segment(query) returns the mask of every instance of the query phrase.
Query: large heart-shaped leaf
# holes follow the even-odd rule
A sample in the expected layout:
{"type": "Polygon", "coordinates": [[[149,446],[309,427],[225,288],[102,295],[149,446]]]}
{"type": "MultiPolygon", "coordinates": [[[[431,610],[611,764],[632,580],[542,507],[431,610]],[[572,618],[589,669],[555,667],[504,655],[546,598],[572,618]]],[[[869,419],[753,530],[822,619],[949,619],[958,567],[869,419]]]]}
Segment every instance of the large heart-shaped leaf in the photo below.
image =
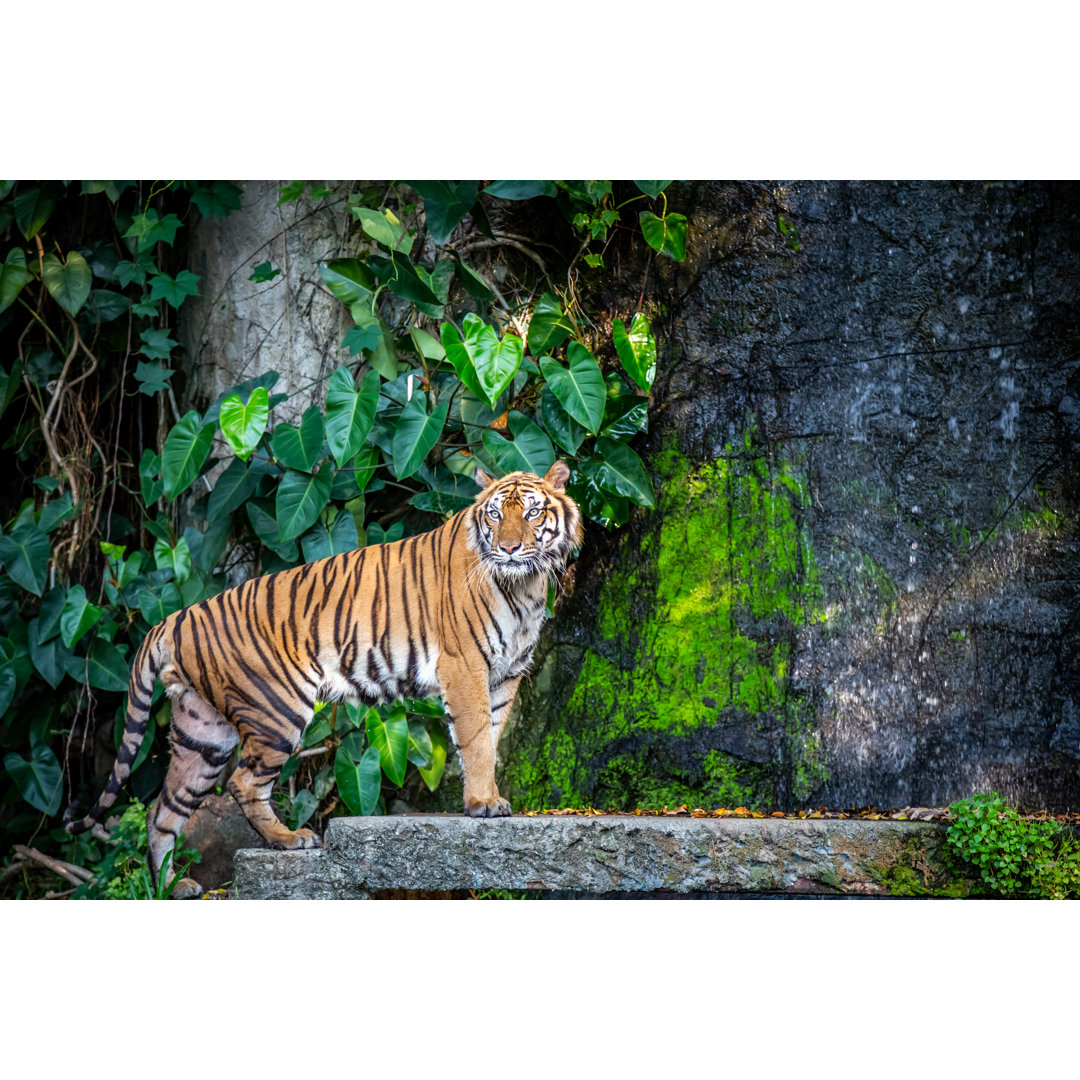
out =
{"type": "Polygon", "coordinates": [[[60,620],[61,637],[65,646],[71,649],[102,616],[102,608],[88,602],[84,587],[80,584],[72,587],[67,596],[60,620]]]}
{"type": "Polygon", "coordinates": [[[62,793],[62,772],[55,754],[48,746],[40,743],[33,747],[29,762],[14,751],[5,755],[4,763],[7,770],[24,800],[36,809],[50,816],[56,814],[59,809],[62,793]]]}
{"type": "Polygon", "coordinates": [[[95,638],[91,645],[88,656],[89,681],[91,686],[102,690],[123,691],[128,690],[129,676],[129,667],[123,656],[114,645],[100,638],[95,638]]]}
{"type": "Polygon", "coordinates": [[[553,181],[545,180],[503,180],[491,183],[483,190],[482,194],[506,200],[521,201],[540,196],[556,197],[557,189],[553,181]]]}
{"type": "Polygon", "coordinates": [[[157,569],[169,569],[173,571],[174,579],[177,585],[182,585],[190,576],[192,568],[192,558],[190,549],[185,537],[180,537],[175,546],[169,544],[167,540],[157,539],[154,546],[154,555],[157,569]]]}
{"type": "Polygon", "coordinates": [[[0,264],[0,313],[13,303],[21,290],[32,276],[26,266],[25,256],[22,250],[18,248],[12,248],[9,252],[3,264],[0,264]]]}
{"type": "Polygon", "coordinates": [[[276,458],[289,468],[303,472],[311,472],[322,451],[324,435],[324,424],[322,412],[316,404],[307,409],[303,415],[299,429],[290,424],[280,424],[275,428],[271,441],[271,448],[276,458]]]}
{"type": "MultiPolygon", "coordinates": [[[[29,623],[28,646],[31,659],[35,668],[51,687],[56,688],[63,679],[68,669],[69,662],[73,659],[71,650],[64,646],[59,637],[43,641],[36,618],[29,623]]],[[[79,664],[83,663],[80,657],[79,664]]]]}
{"type": "Polygon", "coordinates": [[[50,216],[57,200],[53,191],[37,187],[30,187],[19,192],[12,201],[14,210],[15,219],[25,239],[29,240],[40,231],[50,216]]]}
{"type": "Polygon", "coordinates": [[[214,522],[230,514],[242,504],[254,491],[258,482],[258,473],[246,465],[238,456],[218,478],[208,500],[206,514],[208,522],[214,522]]]}
{"type": "Polygon", "coordinates": [[[92,284],[92,271],[83,256],[75,251],[71,251],[63,263],[56,255],[49,253],[44,256],[42,262],[42,278],[46,288],[63,309],[73,316],[82,308],[89,296],[92,284]]]}
{"type": "Polygon", "coordinates": [[[650,322],[644,314],[639,312],[634,317],[628,331],[621,319],[615,318],[613,326],[613,340],[624,369],[627,373],[644,391],[648,392],[655,376],[656,360],[657,354],[655,341],[651,334],[650,322]]]}
{"type": "Polygon", "coordinates": [[[595,455],[602,462],[597,474],[597,480],[602,487],[610,489],[640,505],[651,508],[656,505],[650,478],[640,458],[629,446],[601,436],[595,442],[595,455]]]}
{"type": "Polygon", "coordinates": [[[596,434],[602,424],[606,399],[606,388],[600,368],[596,361],[585,347],[574,341],[568,347],[569,369],[564,368],[556,359],[547,356],[541,357],[539,364],[547,384],[569,414],[591,433],[596,434]]]}
{"type": "Polygon", "coordinates": [[[367,816],[371,815],[377,807],[381,788],[382,772],[379,750],[369,746],[357,760],[343,742],[335,757],[334,773],[341,799],[352,813],[367,816]]]}
{"type": "Polygon", "coordinates": [[[309,562],[353,550],[359,545],[357,527],[351,514],[347,512],[339,512],[329,530],[319,522],[302,537],[301,545],[305,561],[309,562]]]}
{"type": "Polygon", "coordinates": [[[334,472],[332,463],[327,461],[316,475],[289,469],[278,485],[275,504],[276,515],[281,540],[285,542],[295,539],[310,528],[329,499],[334,472]]]}
{"type": "Polygon", "coordinates": [[[38,620],[37,641],[46,642],[60,633],[60,621],[67,601],[67,590],[62,586],[56,586],[43,598],[39,611],[38,620]]]}
{"type": "Polygon", "coordinates": [[[555,461],[555,454],[550,441],[541,429],[521,413],[512,410],[508,417],[508,430],[513,437],[512,441],[504,438],[491,429],[484,430],[482,437],[483,446],[495,460],[504,474],[515,471],[527,471],[542,477],[555,461]]]}
{"type": "Polygon", "coordinates": [[[406,404],[400,415],[394,434],[392,447],[395,473],[399,480],[413,475],[420,467],[442,433],[447,418],[449,406],[445,401],[428,415],[426,396],[423,392],[416,392],[406,404]]]}
{"type": "Polygon", "coordinates": [[[430,768],[433,763],[433,744],[424,719],[417,717],[408,717],[408,747],[407,752],[408,760],[418,766],[430,768]]]}
{"type": "Polygon", "coordinates": [[[169,615],[183,607],[179,590],[173,582],[166,582],[156,590],[152,591],[146,587],[138,590],[136,598],[141,612],[148,623],[152,626],[162,621],[169,615]]]}
{"type": "Polygon", "coordinates": [[[246,461],[258,444],[266,427],[269,416],[269,400],[267,388],[261,386],[255,388],[245,404],[238,394],[228,396],[220,403],[219,422],[222,433],[241,461],[246,461]]]}
{"type": "Polygon", "coordinates": [[[542,425],[554,441],[571,455],[576,455],[587,433],[586,429],[568,414],[548,386],[544,386],[541,398],[540,418],[542,425]]]}
{"type": "Polygon", "coordinates": [[[257,500],[249,500],[246,504],[246,511],[253,529],[261,542],[283,560],[290,563],[295,562],[298,556],[297,546],[293,540],[282,539],[277,519],[257,500]]]}
{"type": "Polygon", "coordinates": [[[380,280],[384,280],[392,293],[419,305],[430,304],[442,307],[439,298],[432,289],[419,275],[416,267],[408,256],[399,251],[393,251],[389,257],[373,256],[369,258],[368,265],[380,280]]]}
{"type": "Polygon", "coordinates": [[[445,181],[407,181],[424,199],[424,211],[427,228],[435,244],[443,244],[449,239],[454,229],[472,208],[477,196],[478,181],[460,181],[456,183],[445,181]]]}
{"type": "Polygon", "coordinates": [[[162,474],[165,496],[170,502],[188,488],[198,475],[208,455],[214,438],[215,428],[212,424],[204,425],[197,411],[191,410],[169,431],[162,453],[162,474]]]}
{"type": "Polygon", "coordinates": [[[652,180],[636,180],[632,182],[645,194],[653,198],[657,197],[672,181],[652,180]]]}
{"type": "Polygon", "coordinates": [[[388,209],[376,210],[360,206],[353,206],[350,211],[359,220],[364,231],[367,235],[388,249],[397,249],[406,235],[406,226],[388,209]]]}
{"type": "Polygon", "coordinates": [[[409,726],[404,708],[398,706],[393,709],[384,721],[376,710],[369,711],[366,722],[366,730],[369,744],[378,750],[382,768],[391,782],[398,786],[403,782],[408,761],[409,726]]]}
{"type": "Polygon", "coordinates": [[[558,297],[551,293],[544,293],[536,303],[528,330],[528,342],[530,353],[535,356],[548,352],[556,348],[568,337],[574,333],[575,327],[563,310],[558,297]]]}
{"type": "Polygon", "coordinates": [[[495,330],[473,313],[468,313],[463,320],[463,333],[459,334],[454,324],[446,323],[441,326],[441,337],[447,356],[459,377],[476,396],[485,400],[493,407],[499,396],[509,387],[522,361],[524,350],[522,339],[514,335],[508,335],[500,341],[495,330]]]}
{"type": "Polygon", "coordinates": [[[352,306],[360,301],[366,301],[370,310],[370,303],[376,283],[371,271],[357,259],[341,259],[319,264],[320,275],[332,294],[348,306],[352,306]]]}
{"type": "Polygon", "coordinates": [[[657,251],[670,256],[676,261],[682,261],[685,257],[687,230],[687,220],[684,215],[676,213],[668,213],[662,219],[649,211],[640,211],[639,219],[643,235],[647,243],[657,251]]]}
{"type": "Polygon", "coordinates": [[[0,558],[8,574],[23,588],[40,597],[43,592],[46,581],[48,564],[51,552],[47,534],[32,523],[23,523],[12,530],[11,535],[0,535],[0,558]]]}
{"type": "Polygon", "coordinates": [[[338,368],[330,376],[326,400],[326,439],[339,467],[344,467],[363,447],[373,423],[380,392],[380,377],[377,371],[369,370],[364,377],[359,393],[355,388],[353,377],[346,368],[338,368]]]}

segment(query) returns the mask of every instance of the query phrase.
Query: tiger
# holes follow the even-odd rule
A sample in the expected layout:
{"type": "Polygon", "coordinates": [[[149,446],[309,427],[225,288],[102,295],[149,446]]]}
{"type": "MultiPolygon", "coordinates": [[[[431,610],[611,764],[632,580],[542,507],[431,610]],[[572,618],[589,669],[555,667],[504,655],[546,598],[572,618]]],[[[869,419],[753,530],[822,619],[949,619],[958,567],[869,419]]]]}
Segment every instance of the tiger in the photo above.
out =
{"type": "MultiPolygon", "coordinates": [[[[512,807],[495,785],[495,764],[498,742],[546,618],[549,578],[560,575],[583,538],[582,517],[566,486],[571,470],[557,460],[542,477],[518,470],[496,480],[477,465],[474,476],[480,491],[472,504],[435,529],[391,543],[370,545],[247,581],[166,617],[147,633],[132,662],[122,741],[103,794],[81,820],[70,806],[66,829],[76,835],[102,820],[128,778],[148,726],[155,678],[171,700],[170,761],[162,790],[147,814],[149,872],[156,888],[163,865],[167,888],[176,876],[169,858],[187,821],[217,783],[237,746],[240,758],[226,785],[254,829],[274,849],[318,848],[321,838],[309,828],[290,830],[275,815],[269,799],[281,769],[297,747],[319,701],[368,705],[441,693],[449,729],[463,768],[464,814],[475,817],[508,817],[512,807]]],[[[173,898],[201,896],[201,885],[185,876],[173,885],[173,898]]]]}

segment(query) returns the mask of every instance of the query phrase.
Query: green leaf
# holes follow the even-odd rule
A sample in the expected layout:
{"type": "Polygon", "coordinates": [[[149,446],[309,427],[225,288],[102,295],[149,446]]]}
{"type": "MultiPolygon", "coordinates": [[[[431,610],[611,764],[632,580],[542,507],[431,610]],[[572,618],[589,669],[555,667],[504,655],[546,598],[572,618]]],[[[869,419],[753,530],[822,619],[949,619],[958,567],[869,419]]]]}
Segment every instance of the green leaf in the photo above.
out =
{"type": "Polygon", "coordinates": [[[229,515],[242,504],[255,490],[258,480],[258,474],[247,467],[244,461],[237,456],[218,478],[208,500],[206,516],[208,522],[214,522],[229,515]]]}
{"type": "Polygon", "coordinates": [[[574,340],[568,347],[569,369],[565,369],[557,360],[548,356],[540,357],[539,364],[548,386],[571,416],[595,435],[602,423],[606,401],[606,387],[599,366],[587,349],[574,340]]]}
{"type": "MultiPolygon", "coordinates": [[[[278,372],[274,370],[267,370],[257,377],[236,385],[224,391],[207,411],[204,420],[204,424],[214,424],[218,422],[220,413],[220,405],[225,398],[235,394],[240,396],[242,402],[246,403],[254,392],[260,387],[265,387],[268,392],[274,387],[280,377],[278,372]]],[[[274,395],[268,400],[271,411],[279,402],[287,399],[287,395],[274,395]]]]}
{"type": "MultiPolygon", "coordinates": [[[[382,341],[385,332],[382,323],[377,317],[361,311],[354,314],[355,325],[347,331],[342,342],[342,347],[347,348],[353,357],[361,351],[371,351],[376,349],[382,341]]],[[[354,305],[355,308],[362,308],[364,305],[354,305]]]]}
{"type": "Polygon", "coordinates": [[[64,492],[61,496],[48,502],[42,509],[38,523],[39,528],[46,533],[50,533],[62,523],[76,516],[78,509],[73,503],[71,492],[64,492]]]}
{"type": "Polygon", "coordinates": [[[295,181],[279,189],[279,197],[277,205],[280,206],[290,202],[298,200],[303,194],[306,186],[304,181],[295,181]]]}
{"type": "Polygon", "coordinates": [[[240,459],[246,461],[258,444],[266,428],[269,416],[269,404],[268,393],[265,387],[260,386],[253,390],[246,404],[235,394],[226,397],[221,403],[219,413],[219,423],[223,435],[240,459]]]}
{"type": "Polygon", "coordinates": [[[189,270],[182,270],[175,278],[160,272],[149,281],[151,299],[156,301],[163,299],[175,309],[179,307],[187,296],[199,296],[198,287],[199,277],[189,270]]]}
{"type": "Polygon", "coordinates": [[[153,626],[162,621],[169,615],[178,610],[183,606],[179,588],[172,582],[166,582],[157,589],[153,591],[147,588],[141,588],[137,591],[136,598],[140,610],[149,625],[153,626]]]}
{"type": "Polygon", "coordinates": [[[395,474],[399,480],[409,477],[417,471],[441,435],[447,418],[449,405],[444,401],[432,414],[428,415],[426,394],[417,390],[406,404],[401,413],[395,429],[392,446],[395,474]]]}
{"type": "Polygon", "coordinates": [[[504,474],[515,471],[526,471],[542,477],[555,461],[555,454],[550,441],[541,429],[521,413],[510,411],[508,418],[508,429],[514,441],[508,441],[491,429],[486,429],[481,436],[484,449],[493,457],[504,474]]]}
{"type": "Polygon", "coordinates": [[[645,194],[653,198],[657,197],[672,181],[642,180],[636,180],[632,182],[645,194]]]}
{"type": "Polygon", "coordinates": [[[506,200],[521,201],[540,196],[556,197],[557,193],[556,185],[552,181],[544,180],[504,180],[494,182],[483,189],[482,194],[506,200]]]}
{"type": "Polygon", "coordinates": [[[139,389],[141,393],[151,396],[165,389],[168,385],[168,381],[176,372],[165,369],[158,363],[149,363],[141,360],[137,366],[134,377],[139,384],[139,389]]]}
{"type": "Polygon", "coordinates": [[[208,424],[204,426],[197,411],[191,410],[171,430],[166,438],[162,456],[162,473],[165,498],[171,501],[188,488],[198,475],[209,453],[214,438],[215,426],[208,424]]]}
{"type": "Polygon", "coordinates": [[[408,181],[409,185],[423,198],[425,218],[428,231],[436,244],[444,244],[450,237],[454,229],[471,209],[477,198],[478,181],[459,181],[455,184],[447,181],[408,181]]]}
{"type": "Polygon", "coordinates": [[[242,190],[232,183],[225,181],[217,181],[209,186],[196,185],[191,193],[191,200],[196,206],[203,217],[227,217],[231,212],[242,209],[242,190]]]}
{"type": "Polygon", "coordinates": [[[9,662],[0,667],[0,717],[2,717],[9,707],[17,691],[17,677],[15,671],[9,662]]]}
{"type": "Polygon", "coordinates": [[[280,269],[272,267],[270,262],[266,261],[254,267],[253,273],[249,276],[248,280],[258,283],[263,283],[271,280],[282,273],[280,269]]]}
{"type": "Polygon", "coordinates": [[[66,675],[69,662],[73,659],[71,650],[63,645],[61,639],[42,640],[38,618],[30,621],[28,632],[28,648],[34,667],[50,686],[55,689],[66,675]]]}
{"type": "Polygon", "coordinates": [[[438,491],[429,491],[418,492],[409,499],[409,503],[419,509],[429,512],[442,514],[455,513],[470,506],[475,501],[474,497],[438,491]]]}
{"type": "Polygon", "coordinates": [[[499,396],[510,386],[523,358],[524,344],[519,337],[509,334],[500,341],[495,330],[473,313],[468,313],[463,320],[463,334],[451,323],[444,323],[441,328],[441,337],[447,356],[459,377],[474,394],[494,407],[499,396]]]}
{"type": "Polygon", "coordinates": [[[408,760],[414,764],[421,767],[430,768],[433,763],[433,747],[432,740],[424,720],[418,718],[408,717],[408,748],[407,752],[408,760]]]}
{"type": "Polygon", "coordinates": [[[116,265],[116,276],[121,286],[126,288],[133,283],[140,285],[144,285],[148,275],[157,271],[150,251],[145,250],[140,252],[134,261],[124,260],[118,261],[116,265]]]}
{"type": "Polygon", "coordinates": [[[364,300],[370,308],[375,281],[369,269],[356,259],[340,259],[319,264],[320,274],[330,293],[349,307],[364,300]]]}
{"type": "Polygon", "coordinates": [[[60,619],[66,604],[67,590],[62,586],[55,586],[44,598],[39,609],[37,635],[37,640],[42,643],[59,634],[60,630],[60,619]]]}
{"type": "Polygon", "coordinates": [[[304,748],[309,748],[319,745],[334,731],[330,721],[330,709],[324,709],[315,715],[311,723],[305,728],[301,742],[304,748]]]}
{"type": "Polygon", "coordinates": [[[310,528],[329,499],[334,469],[328,460],[315,475],[289,469],[279,483],[276,496],[275,507],[280,537],[283,542],[292,541],[310,528]]]}
{"type": "Polygon", "coordinates": [[[49,292],[65,311],[74,316],[82,308],[89,296],[92,284],[92,272],[84,257],[75,250],[68,254],[66,262],[62,262],[56,255],[49,253],[44,256],[42,262],[42,279],[49,292]]]}
{"type": "Polygon", "coordinates": [[[65,646],[71,649],[102,616],[102,609],[87,601],[84,587],[80,584],[72,587],[67,596],[60,621],[61,637],[65,646]]]}
{"type": "Polygon", "coordinates": [[[161,470],[161,457],[150,448],[146,448],[140,461],[139,470],[142,497],[145,506],[150,507],[160,498],[163,492],[163,483],[159,478],[161,470]]]}
{"type": "Polygon", "coordinates": [[[595,453],[601,462],[597,477],[600,484],[630,499],[637,504],[651,508],[656,505],[650,478],[640,458],[629,446],[601,436],[595,442],[595,453]]]}
{"type": "Polygon", "coordinates": [[[649,211],[642,211],[639,215],[643,236],[648,244],[658,252],[669,255],[676,261],[682,261],[685,257],[687,229],[687,219],[683,214],[669,213],[662,219],[649,211]]]}
{"type": "Polygon", "coordinates": [[[25,239],[29,240],[39,232],[50,216],[57,200],[53,193],[45,189],[32,187],[19,192],[13,200],[14,213],[16,222],[25,239]]]}
{"type": "Polygon", "coordinates": [[[130,226],[124,234],[124,238],[136,242],[141,249],[147,249],[160,241],[171,246],[175,239],[175,234],[183,224],[177,215],[169,214],[161,218],[156,210],[152,208],[143,213],[134,215],[130,226]]]}
{"type": "Polygon", "coordinates": [[[14,751],[5,755],[4,764],[24,800],[36,809],[50,816],[55,815],[59,810],[63,789],[61,768],[54,752],[47,745],[39,744],[33,747],[29,762],[14,751]]]}
{"type": "Polygon", "coordinates": [[[25,255],[21,249],[14,248],[9,251],[4,263],[0,267],[0,313],[13,303],[24,286],[31,279],[31,275],[26,266],[25,255]]]}
{"type": "Polygon", "coordinates": [[[563,310],[558,297],[551,293],[544,293],[536,303],[528,331],[528,342],[529,350],[534,356],[549,352],[574,333],[575,327],[563,310]]]}
{"type": "Polygon", "coordinates": [[[321,410],[316,404],[307,409],[303,415],[299,429],[289,424],[280,424],[275,428],[271,441],[271,448],[275,457],[289,468],[304,472],[311,472],[321,453],[324,439],[324,424],[321,410]]]}
{"type": "Polygon", "coordinates": [[[389,258],[374,256],[368,260],[368,266],[385,282],[392,293],[417,304],[429,304],[441,306],[439,299],[428,284],[420,278],[413,263],[403,252],[390,252],[389,258]]]}
{"type": "Polygon", "coordinates": [[[379,751],[374,747],[369,747],[357,761],[343,745],[338,751],[335,758],[334,773],[341,799],[352,813],[369,816],[375,812],[381,790],[382,772],[379,751]]]}
{"type": "Polygon", "coordinates": [[[370,746],[377,749],[382,768],[391,782],[398,786],[403,782],[408,761],[409,726],[404,709],[397,705],[383,721],[377,710],[370,710],[367,715],[366,724],[366,732],[370,746]]]}
{"type": "Polygon", "coordinates": [[[301,545],[305,562],[310,562],[353,550],[359,546],[359,539],[356,525],[352,515],[346,512],[339,512],[329,530],[319,523],[302,537],[301,545]]]}
{"type": "Polygon", "coordinates": [[[363,379],[360,391],[356,391],[352,374],[345,368],[337,368],[329,379],[326,401],[326,439],[338,465],[342,467],[361,450],[371,429],[379,399],[381,381],[378,371],[369,370],[363,379]]]}
{"type": "Polygon", "coordinates": [[[437,789],[445,767],[447,748],[447,742],[446,731],[441,721],[436,721],[429,729],[432,747],[432,757],[430,766],[423,766],[417,765],[417,770],[429,790],[433,792],[437,789]]]}
{"type": "Polygon", "coordinates": [[[164,360],[169,358],[172,349],[176,347],[177,343],[170,335],[169,329],[155,329],[151,328],[140,332],[140,339],[142,346],[138,351],[151,360],[164,360]]]}
{"type": "Polygon", "coordinates": [[[301,828],[310,818],[317,808],[320,800],[309,790],[304,788],[297,792],[287,817],[288,827],[294,830],[301,828]]]}
{"type": "Polygon", "coordinates": [[[116,646],[98,637],[92,641],[88,655],[89,682],[91,686],[102,690],[127,691],[129,682],[129,666],[116,646]]]}
{"type": "Polygon", "coordinates": [[[646,425],[648,410],[648,401],[634,395],[608,399],[604,423],[601,434],[617,441],[626,441],[634,437],[646,425]]]}
{"type": "Polygon", "coordinates": [[[586,429],[568,414],[548,386],[544,386],[541,398],[540,419],[544,428],[554,441],[572,456],[576,455],[587,433],[586,429]]]}
{"type": "Polygon", "coordinates": [[[361,206],[352,206],[350,211],[360,222],[365,233],[378,243],[391,250],[397,249],[406,234],[406,229],[402,222],[388,209],[376,210],[361,206]]]}
{"type": "Polygon", "coordinates": [[[635,315],[628,332],[621,319],[615,318],[613,326],[613,340],[624,369],[633,381],[647,393],[650,389],[655,375],[657,351],[655,341],[651,334],[651,326],[647,317],[639,312],[635,315]]]}
{"type": "Polygon", "coordinates": [[[295,562],[298,556],[298,551],[295,542],[282,538],[276,518],[265,510],[255,499],[246,502],[246,511],[252,527],[262,543],[285,562],[295,562]]]}
{"type": "Polygon", "coordinates": [[[459,279],[467,294],[482,301],[489,302],[496,300],[495,294],[484,278],[461,261],[456,260],[456,269],[459,279]]]}
{"type": "Polygon", "coordinates": [[[0,535],[0,559],[3,563],[9,576],[23,588],[37,596],[42,596],[47,576],[47,569],[51,552],[47,534],[33,524],[25,523],[16,527],[10,535],[0,535]]]}
{"type": "Polygon", "coordinates": [[[104,289],[92,289],[89,296],[87,312],[99,324],[109,322],[126,315],[131,306],[131,302],[129,298],[121,293],[104,289]]]}
{"type": "Polygon", "coordinates": [[[181,585],[188,579],[192,570],[192,559],[190,549],[186,539],[180,537],[174,547],[165,540],[161,539],[156,540],[154,547],[154,556],[157,569],[172,569],[176,584],[181,585]]]}

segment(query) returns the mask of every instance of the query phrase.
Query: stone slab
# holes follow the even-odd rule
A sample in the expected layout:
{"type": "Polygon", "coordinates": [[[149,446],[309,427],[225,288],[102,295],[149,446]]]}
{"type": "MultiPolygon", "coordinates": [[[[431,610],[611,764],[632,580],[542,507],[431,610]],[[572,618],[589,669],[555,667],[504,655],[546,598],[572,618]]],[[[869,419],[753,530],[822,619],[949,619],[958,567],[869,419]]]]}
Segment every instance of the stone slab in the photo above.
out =
{"type": "Polygon", "coordinates": [[[898,867],[930,887],[945,872],[939,853],[945,831],[939,824],[897,821],[700,818],[612,816],[520,817],[484,820],[455,815],[419,814],[369,818],[334,818],[328,825],[322,848],[310,851],[241,850],[235,856],[237,897],[244,899],[308,899],[365,898],[376,890],[516,889],[587,893],[730,893],[887,895],[889,878],[898,867]]]}

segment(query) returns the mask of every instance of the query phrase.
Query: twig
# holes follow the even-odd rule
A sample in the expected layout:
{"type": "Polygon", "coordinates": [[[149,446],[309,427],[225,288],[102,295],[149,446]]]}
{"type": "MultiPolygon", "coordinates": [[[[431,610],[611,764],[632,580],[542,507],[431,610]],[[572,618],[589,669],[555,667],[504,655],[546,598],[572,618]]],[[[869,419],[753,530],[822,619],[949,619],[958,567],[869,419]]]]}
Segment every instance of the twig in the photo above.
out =
{"type": "Polygon", "coordinates": [[[51,891],[46,892],[44,899],[49,900],[62,899],[66,898],[77,890],[73,888],[71,889],[57,892],[51,891]]]}
{"type": "Polygon", "coordinates": [[[299,758],[309,757],[321,754],[327,752],[328,748],[323,746],[303,750],[298,755],[299,758]]]}
{"type": "Polygon", "coordinates": [[[91,879],[93,875],[86,869],[51,857],[35,849],[17,843],[13,849],[25,858],[32,859],[63,878],[76,887],[91,879]]]}

